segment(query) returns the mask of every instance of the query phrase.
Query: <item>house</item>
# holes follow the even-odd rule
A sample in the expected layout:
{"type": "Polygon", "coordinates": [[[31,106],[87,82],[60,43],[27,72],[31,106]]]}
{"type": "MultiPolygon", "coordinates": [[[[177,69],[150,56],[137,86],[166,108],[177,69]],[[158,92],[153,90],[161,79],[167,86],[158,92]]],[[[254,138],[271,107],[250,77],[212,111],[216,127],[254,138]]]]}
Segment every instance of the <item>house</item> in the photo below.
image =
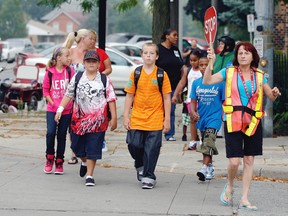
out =
{"type": "Polygon", "coordinates": [[[45,24],[52,27],[53,28],[66,33],[67,34],[73,31],[77,31],[80,28],[81,24],[86,18],[83,14],[79,2],[75,1],[73,3],[73,0],[70,4],[66,3],[62,4],[61,8],[56,8],[49,13],[47,14],[43,17],[41,19],[45,24]]]}
{"type": "Polygon", "coordinates": [[[33,45],[34,45],[40,42],[53,42],[56,44],[63,43],[66,38],[67,33],[53,28],[50,26],[40,22],[34,20],[30,20],[26,25],[28,30],[28,35],[31,40],[33,45]]]}

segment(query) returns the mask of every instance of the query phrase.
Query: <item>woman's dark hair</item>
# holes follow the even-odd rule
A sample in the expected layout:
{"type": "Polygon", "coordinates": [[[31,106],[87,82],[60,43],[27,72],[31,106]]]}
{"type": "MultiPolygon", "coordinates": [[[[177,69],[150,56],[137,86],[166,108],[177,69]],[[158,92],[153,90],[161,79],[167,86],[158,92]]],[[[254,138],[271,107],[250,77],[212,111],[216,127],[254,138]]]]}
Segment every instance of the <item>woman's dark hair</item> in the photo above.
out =
{"type": "Polygon", "coordinates": [[[166,35],[168,35],[175,31],[178,32],[174,29],[168,28],[169,29],[165,29],[165,30],[161,36],[162,37],[160,37],[162,41],[165,41],[166,39],[166,35]]]}
{"type": "Polygon", "coordinates": [[[256,49],[251,43],[247,42],[240,42],[236,45],[234,53],[233,65],[235,66],[239,66],[238,57],[237,59],[239,49],[242,45],[243,46],[245,50],[252,53],[252,57],[253,59],[251,63],[250,67],[258,68],[259,63],[260,59],[260,58],[256,49]]]}

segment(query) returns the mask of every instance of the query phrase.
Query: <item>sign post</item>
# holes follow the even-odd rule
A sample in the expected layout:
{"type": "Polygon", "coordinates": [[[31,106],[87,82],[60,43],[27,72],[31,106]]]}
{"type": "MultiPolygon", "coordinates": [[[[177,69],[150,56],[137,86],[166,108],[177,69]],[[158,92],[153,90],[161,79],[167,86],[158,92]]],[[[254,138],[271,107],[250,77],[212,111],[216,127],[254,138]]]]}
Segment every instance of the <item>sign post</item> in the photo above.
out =
{"type": "MultiPolygon", "coordinates": [[[[216,10],[213,6],[211,7],[210,7],[206,10],[204,18],[204,29],[205,37],[207,42],[210,46],[212,49],[215,38],[217,30],[217,14],[216,10]]],[[[213,66],[210,62],[210,69],[213,70],[213,66]]]]}
{"type": "Polygon", "coordinates": [[[255,25],[254,24],[254,15],[252,14],[248,14],[247,17],[247,25],[248,31],[250,34],[250,43],[252,43],[252,32],[254,32],[255,25]]]}

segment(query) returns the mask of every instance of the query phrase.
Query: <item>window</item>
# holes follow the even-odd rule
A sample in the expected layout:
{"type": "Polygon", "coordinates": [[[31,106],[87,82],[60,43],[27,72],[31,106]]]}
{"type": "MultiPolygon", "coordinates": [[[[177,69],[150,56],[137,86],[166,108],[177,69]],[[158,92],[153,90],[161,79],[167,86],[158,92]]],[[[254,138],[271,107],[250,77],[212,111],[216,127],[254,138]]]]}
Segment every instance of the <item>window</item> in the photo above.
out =
{"type": "Polygon", "coordinates": [[[68,33],[73,32],[73,23],[71,22],[67,22],[66,27],[66,32],[68,33]]]}
{"type": "Polygon", "coordinates": [[[53,28],[59,30],[59,23],[55,21],[54,23],[53,21],[53,28]]]}

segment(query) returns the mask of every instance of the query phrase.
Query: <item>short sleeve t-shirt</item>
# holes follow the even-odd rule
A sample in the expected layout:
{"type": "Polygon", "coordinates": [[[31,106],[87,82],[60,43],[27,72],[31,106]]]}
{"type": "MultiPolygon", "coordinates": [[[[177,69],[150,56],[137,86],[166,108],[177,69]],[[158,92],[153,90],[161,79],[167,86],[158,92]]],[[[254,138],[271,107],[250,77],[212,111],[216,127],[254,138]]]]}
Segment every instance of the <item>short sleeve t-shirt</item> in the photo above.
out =
{"type": "MultiPolygon", "coordinates": [[[[244,86],[240,77],[239,72],[238,75],[238,79],[237,84],[238,82],[238,87],[242,103],[243,106],[245,106],[247,105],[249,100],[247,94],[246,94],[244,86]]],[[[252,88],[251,87],[251,80],[247,80],[246,83],[246,84],[248,91],[249,95],[251,95],[252,88]]],[[[221,70],[220,71],[221,76],[222,74],[223,80],[226,86],[226,68],[225,68],[221,70]]],[[[267,79],[264,75],[263,84],[265,84],[267,83],[267,79]]],[[[254,72],[254,86],[256,86],[256,76],[254,72]]],[[[256,91],[256,87],[255,90],[253,91],[256,91]]]]}
{"type": "MultiPolygon", "coordinates": [[[[143,66],[140,77],[137,84],[137,89],[136,91],[134,80],[134,71],[131,72],[129,80],[125,89],[127,93],[135,94],[130,120],[132,130],[133,129],[144,130],[148,131],[155,130],[163,130],[164,112],[164,108],[162,96],[159,90],[157,79],[157,68],[156,66],[151,74],[147,74],[143,66]]],[[[169,80],[168,75],[164,71],[164,76],[162,88],[162,95],[166,94],[171,93],[171,89],[169,80]]]]}
{"type": "Polygon", "coordinates": [[[107,110],[108,103],[117,100],[116,95],[110,79],[107,76],[106,87],[106,99],[103,91],[105,90],[102,82],[100,73],[97,73],[95,79],[89,80],[85,72],[84,72],[78,83],[76,91],[76,96],[74,91],[75,87],[75,75],[72,79],[68,86],[67,90],[65,94],[67,97],[74,98],[75,96],[75,99],[72,116],[71,127],[74,133],[79,135],[83,135],[88,133],[103,132],[107,130],[108,124],[107,110]]]}
{"type": "Polygon", "coordinates": [[[219,130],[222,122],[222,102],[225,98],[224,91],[224,84],[223,82],[215,84],[209,85],[204,85],[202,84],[203,78],[201,77],[193,82],[192,88],[190,96],[191,99],[195,99],[198,103],[198,113],[200,117],[200,119],[196,124],[197,128],[201,131],[205,131],[206,128],[213,128],[217,130],[219,130]]]}

